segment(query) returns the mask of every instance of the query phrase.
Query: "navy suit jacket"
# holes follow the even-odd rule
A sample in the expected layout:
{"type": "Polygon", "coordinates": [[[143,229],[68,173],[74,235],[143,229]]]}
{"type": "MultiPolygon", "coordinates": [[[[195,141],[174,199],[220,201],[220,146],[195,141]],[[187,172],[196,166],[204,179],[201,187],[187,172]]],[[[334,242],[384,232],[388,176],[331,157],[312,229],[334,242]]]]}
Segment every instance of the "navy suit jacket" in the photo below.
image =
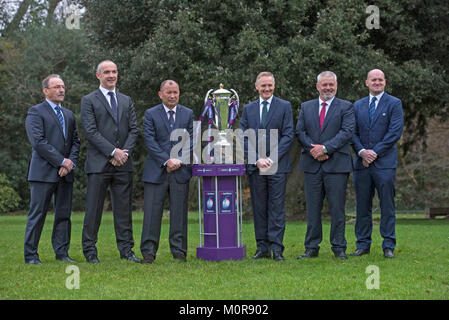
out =
{"type": "MultiPolygon", "coordinates": [[[[76,165],[79,153],[80,145],[75,119],[71,110],[61,107],[64,118],[66,131],[65,139],[62,127],[53,109],[46,100],[42,103],[31,107],[28,111],[26,119],[26,131],[32,147],[32,154],[28,170],[28,181],[49,182],[58,182],[59,178],[58,172],[65,157],[68,158],[76,165]]],[[[73,182],[74,178],[73,170],[65,176],[65,181],[69,182],[73,182]]]]}
{"type": "Polygon", "coordinates": [[[352,160],[350,148],[355,125],[354,112],[352,104],[348,101],[340,99],[335,97],[330,106],[325,117],[322,130],[320,129],[319,120],[319,99],[310,100],[302,104],[296,128],[296,133],[298,140],[302,146],[302,150],[299,165],[299,170],[310,173],[316,173],[321,167],[324,172],[331,173],[347,173],[352,171],[352,160]],[[313,148],[310,144],[317,144],[324,145],[328,151],[329,159],[321,162],[313,158],[309,151],[313,148]]]}
{"type": "Polygon", "coordinates": [[[116,94],[118,111],[118,123],[116,123],[112,114],[111,107],[99,88],[93,92],[83,97],[81,101],[81,122],[84,133],[88,141],[87,152],[85,164],[85,171],[87,174],[92,173],[103,173],[107,169],[111,154],[115,148],[128,149],[129,158],[124,165],[115,167],[115,170],[129,172],[133,171],[132,152],[135,146],[138,133],[137,121],[133,104],[131,98],[121,93],[116,90],[116,94]]]}
{"type": "MultiPolygon", "coordinates": [[[[251,162],[255,162],[261,157],[270,157],[274,162],[271,168],[278,170],[271,173],[291,173],[290,153],[289,153],[294,136],[292,110],[290,102],[273,96],[264,127],[260,126],[260,101],[258,99],[244,106],[240,123],[240,127],[244,132],[248,129],[254,129],[256,137],[255,145],[252,145],[250,141],[245,141],[244,146],[246,159],[251,162]],[[278,130],[278,138],[277,142],[272,142],[271,144],[277,148],[277,162],[273,154],[273,150],[270,149],[270,130],[278,130]],[[260,154],[258,142],[262,138],[266,138],[266,154],[260,154]],[[265,129],[267,131],[260,136],[258,130],[265,129]],[[249,156],[251,150],[255,151],[255,157],[249,156]]],[[[252,173],[258,169],[254,163],[248,163],[247,169],[248,173],[252,173]]]]}
{"type": "MultiPolygon", "coordinates": [[[[401,100],[388,94],[385,92],[380,99],[374,115],[372,124],[369,123],[369,96],[363,98],[355,102],[354,105],[356,124],[356,128],[353,137],[353,148],[357,155],[361,149],[371,149],[377,153],[377,158],[372,164],[377,168],[384,169],[397,167],[397,150],[396,143],[400,138],[402,134],[404,123],[402,104],[401,100]]],[[[362,158],[356,155],[354,162],[355,169],[363,169],[362,158]]]]}
{"type": "Polygon", "coordinates": [[[171,158],[170,154],[172,149],[175,145],[185,148],[178,153],[177,158],[181,160],[183,164],[180,168],[172,172],[175,178],[178,183],[188,183],[192,175],[191,162],[191,155],[193,143],[193,110],[178,104],[176,108],[175,121],[174,129],[184,129],[185,138],[179,137],[177,141],[170,141],[169,121],[163,105],[160,104],[146,110],[143,123],[144,137],[145,144],[148,150],[148,156],[144,167],[142,179],[143,182],[161,184],[167,179],[167,172],[164,164],[171,158]]]}

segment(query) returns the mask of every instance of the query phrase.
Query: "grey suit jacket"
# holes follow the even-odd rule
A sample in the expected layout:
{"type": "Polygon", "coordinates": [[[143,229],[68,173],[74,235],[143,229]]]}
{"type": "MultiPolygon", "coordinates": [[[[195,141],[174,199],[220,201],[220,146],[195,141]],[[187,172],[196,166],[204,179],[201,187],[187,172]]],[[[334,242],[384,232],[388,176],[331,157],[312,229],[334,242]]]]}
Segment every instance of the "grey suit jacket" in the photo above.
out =
{"type": "Polygon", "coordinates": [[[118,123],[115,122],[110,105],[99,88],[97,90],[83,97],[81,101],[81,122],[83,131],[88,141],[87,151],[87,155],[85,163],[85,173],[100,173],[104,172],[111,158],[111,154],[115,148],[128,149],[129,159],[123,166],[115,167],[119,171],[133,171],[132,156],[132,152],[136,142],[138,131],[137,122],[134,107],[131,98],[121,93],[116,90],[118,113],[118,123]]]}
{"type": "MultiPolygon", "coordinates": [[[[28,181],[51,182],[57,182],[59,179],[58,171],[64,158],[69,158],[76,165],[79,153],[80,146],[80,142],[77,131],[75,119],[71,110],[61,107],[65,122],[66,134],[65,138],[59,121],[54,111],[47,101],[42,103],[34,106],[29,109],[26,119],[26,131],[30,142],[32,146],[32,154],[28,171],[28,181]]],[[[74,178],[73,169],[64,179],[68,182],[73,182],[74,178]]]]}
{"type": "Polygon", "coordinates": [[[353,106],[349,101],[334,98],[329,108],[324,121],[322,130],[320,129],[319,120],[319,98],[302,103],[296,130],[297,138],[301,145],[302,149],[299,165],[299,169],[305,172],[312,173],[316,173],[322,167],[323,172],[334,173],[346,173],[352,171],[352,159],[350,149],[350,145],[355,127],[355,120],[353,106]],[[328,152],[329,159],[321,162],[313,158],[309,153],[312,148],[311,144],[320,144],[325,146],[328,152]]]}

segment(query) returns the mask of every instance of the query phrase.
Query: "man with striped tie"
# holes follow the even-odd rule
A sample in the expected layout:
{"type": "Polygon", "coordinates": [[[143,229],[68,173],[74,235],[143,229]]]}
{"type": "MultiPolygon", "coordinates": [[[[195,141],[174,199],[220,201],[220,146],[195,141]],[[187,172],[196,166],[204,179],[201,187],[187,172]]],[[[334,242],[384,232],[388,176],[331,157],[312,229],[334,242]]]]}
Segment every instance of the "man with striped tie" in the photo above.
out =
{"type": "Polygon", "coordinates": [[[356,123],[355,133],[353,137],[353,148],[357,156],[354,160],[354,185],[356,193],[356,217],[355,232],[357,240],[356,244],[357,250],[351,255],[359,256],[370,253],[372,226],[372,203],[375,190],[377,191],[380,202],[381,215],[380,232],[383,239],[382,247],[386,258],[393,258],[396,241],[395,228],[395,206],[394,202],[395,188],[395,175],[397,164],[397,152],[396,143],[401,137],[404,123],[402,105],[401,100],[384,92],[386,81],[384,73],[378,69],[373,69],[368,74],[365,83],[369,90],[369,95],[355,102],[354,106],[356,123]]]}
{"type": "Polygon", "coordinates": [[[28,171],[28,180],[30,184],[30,207],[27,219],[24,247],[25,262],[29,264],[41,264],[38,253],[38,245],[48,209],[52,198],[54,195],[54,221],[52,237],[52,244],[57,260],[74,262],[68,255],[71,232],[71,206],[74,176],[73,172],[78,158],[80,146],[74,115],[71,111],[61,106],[65,96],[65,84],[59,75],[53,74],[45,78],[42,83],[43,90],[46,100],[41,103],[30,108],[26,118],[26,131],[32,147],[32,154],[28,171]]]}

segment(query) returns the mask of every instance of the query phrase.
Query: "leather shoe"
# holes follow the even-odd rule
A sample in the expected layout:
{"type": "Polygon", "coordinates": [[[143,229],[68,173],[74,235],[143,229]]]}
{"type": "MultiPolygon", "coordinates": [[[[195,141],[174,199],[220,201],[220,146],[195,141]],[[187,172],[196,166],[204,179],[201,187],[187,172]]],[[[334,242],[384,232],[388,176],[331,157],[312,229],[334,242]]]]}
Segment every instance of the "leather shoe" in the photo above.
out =
{"type": "Polygon", "coordinates": [[[354,256],[361,256],[367,254],[371,253],[370,252],[370,249],[361,249],[360,248],[356,249],[352,254],[349,255],[354,256]]]}
{"type": "Polygon", "coordinates": [[[303,254],[297,257],[299,258],[297,259],[312,258],[318,257],[318,250],[315,250],[307,249],[304,254],[303,254]]]}
{"type": "Polygon", "coordinates": [[[344,260],[348,258],[347,257],[344,251],[340,251],[335,253],[334,254],[335,258],[344,260]]]}
{"type": "Polygon", "coordinates": [[[268,252],[263,252],[259,250],[258,249],[255,254],[251,259],[258,259],[267,258],[271,258],[270,253],[268,252]]]}
{"type": "Polygon", "coordinates": [[[137,263],[142,263],[142,260],[136,257],[134,253],[130,253],[130,254],[127,255],[129,256],[121,256],[121,259],[125,259],[129,261],[131,261],[137,263]]]}
{"type": "Polygon", "coordinates": [[[40,260],[37,258],[36,259],[32,259],[32,260],[25,261],[25,263],[34,265],[38,265],[42,264],[40,260]]]}
{"type": "Polygon", "coordinates": [[[144,258],[142,263],[147,264],[152,264],[154,262],[155,258],[156,257],[152,254],[147,254],[149,255],[144,255],[143,258],[144,258]]]}
{"type": "Polygon", "coordinates": [[[76,261],[72,259],[68,256],[64,256],[66,257],[56,257],[56,260],[63,261],[71,263],[76,263],[76,261]]]}
{"type": "Polygon", "coordinates": [[[281,251],[273,251],[273,259],[276,261],[285,261],[285,258],[283,256],[281,251]]]}
{"type": "Polygon", "coordinates": [[[384,257],[389,258],[394,258],[393,250],[390,248],[385,248],[384,251],[384,257]]]}
{"type": "Polygon", "coordinates": [[[182,253],[174,253],[173,256],[174,259],[177,260],[181,261],[182,262],[186,262],[187,260],[186,261],[186,256],[182,253]]]}
{"type": "Polygon", "coordinates": [[[87,262],[89,263],[98,264],[100,262],[97,257],[96,255],[93,255],[86,257],[87,262]]]}

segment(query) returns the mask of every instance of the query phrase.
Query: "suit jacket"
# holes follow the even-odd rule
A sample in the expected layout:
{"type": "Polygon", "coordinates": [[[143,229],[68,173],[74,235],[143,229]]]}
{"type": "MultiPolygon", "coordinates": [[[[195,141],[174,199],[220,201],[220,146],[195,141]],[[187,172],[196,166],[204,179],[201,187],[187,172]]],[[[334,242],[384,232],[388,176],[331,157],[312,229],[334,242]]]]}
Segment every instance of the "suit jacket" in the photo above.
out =
{"type": "Polygon", "coordinates": [[[330,106],[325,117],[322,130],[320,129],[319,120],[319,98],[302,103],[296,130],[298,140],[302,146],[302,150],[299,165],[299,169],[305,172],[312,173],[316,173],[321,167],[324,172],[331,173],[346,173],[352,171],[352,159],[350,149],[355,123],[353,107],[350,102],[335,97],[330,106]],[[309,153],[312,148],[311,144],[320,144],[325,146],[328,152],[329,159],[321,162],[313,158],[309,153]]]}
{"type": "Polygon", "coordinates": [[[274,161],[272,168],[277,170],[269,173],[290,173],[291,169],[290,156],[289,151],[294,137],[292,112],[291,103],[275,96],[273,96],[264,126],[260,126],[260,100],[258,99],[244,106],[240,123],[240,128],[244,131],[251,129],[255,129],[255,141],[245,139],[244,147],[245,157],[248,162],[247,169],[249,174],[258,169],[255,163],[260,158],[268,157],[274,161]],[[270,130],[274,129],[278,131],[278,137],[277,141],[273,141],[270,147],[270,130]],[[266,139],[266,153],[259,149],[259,139],[266,139]],[[274,155],[272,147],[277,148],[277,160],[274,155]],[[266,129],[265,133],[257,131],[260,129],[266,129]]]}
{"type": "MultiPolygon", "coordinates": [[[[25,125],[28,138],[32,146],[32,154],[28,170],[28,181],[51,182],[57,182],[59,179],[58,171],[64,159],[68,158],[76,165],[79,153],[80,145],[75,119],[72,111],[62,107],[62,112],[64,117],[66,133],[65,139],[62,127],[53,109],[46,100],[42,103],[31,107],[28,111],[25,125]]],[[[74,178],[73,170],[64,177],[67,182],[73,182],[74,178]]]]}
{"type": "Polygon", "coordinates": [[[131,98],[117,91],[116,93],[118,112],[118,123],[115,122],[110,105],[99,88],[97,90],[83,97],[81,101],[81,120],[83,131],[88,141],[86,161],[85,162],[85,171],[87,174],[92,173],[101,173],[105,171],[111,158],[111,154],[115,148],[128,149],[129,159],[123,166],[116,167],[116,171],[125,171],[129,172],[133,171],[132,154],[133,149],[136,143],[138,132],[137,122],[134,107],[131,98]]]}
{"type": "Polygon", "coordinates": [[[176,109],[174,129],[184,129],[184,137],[178,137],[178,141],[170,141],[169,121],[163,105],[160,104],[146,110],[143,124],[145,144],[148,150],[147,160],[144,167],[142,179],[143,182],[161,184],[167,179],[167,173],[165,165],[166,161],[173,157],[170,154],[173,147],[180,147],[177,157],[183,162],[182,166],[173,172],[175,178],[178,183],[188,183],[192,175],[191,160],[191,155],[193,143],[193,110],[178,104],[176,109]]]}
{"type": "MultiPolygon", "coordinates": [[[[378,168],[384,169],[397,167],[397,150],[396,143],[400,138],[402,134],[404,123],[402,104],[401,100],[388,94],[385,92],[379,101],[374,116],[373,121],[370,126],[369,119],[369,96],[362,98],[354,103],[356,126],[353,138],[353,148],[357,155],[361,149],[371,149],[379,155],[372,165],[378,168]]],[[[355,169],[363,169],[362,158],[356,156],[354,162],[355,169]]]]}

